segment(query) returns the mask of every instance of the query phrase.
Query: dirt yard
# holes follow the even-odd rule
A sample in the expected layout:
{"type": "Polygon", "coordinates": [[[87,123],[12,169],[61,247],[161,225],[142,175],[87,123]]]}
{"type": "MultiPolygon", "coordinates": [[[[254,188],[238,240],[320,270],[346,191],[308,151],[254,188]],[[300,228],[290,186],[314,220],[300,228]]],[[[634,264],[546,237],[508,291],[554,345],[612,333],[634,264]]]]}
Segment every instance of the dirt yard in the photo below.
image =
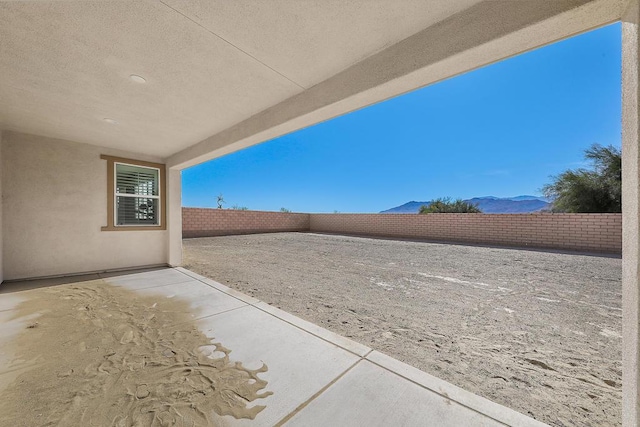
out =
{"type": "Polygon", "coordinates": [[[614,257],[414,242],[298,233],[259,234],[184,240],[185,267],[389,355],[468,390],[554,426],[621,426],[621,259],[614,257]]]}

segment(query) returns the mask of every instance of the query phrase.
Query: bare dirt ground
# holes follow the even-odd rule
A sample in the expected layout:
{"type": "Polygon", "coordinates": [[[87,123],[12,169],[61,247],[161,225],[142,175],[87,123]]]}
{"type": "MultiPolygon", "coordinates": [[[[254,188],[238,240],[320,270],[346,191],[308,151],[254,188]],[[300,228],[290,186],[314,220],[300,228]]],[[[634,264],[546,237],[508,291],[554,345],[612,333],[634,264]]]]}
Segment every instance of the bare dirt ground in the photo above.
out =
{"type": "Polygon", "coordinates": [[[615,257],[440,244],[299,233],[248,235],[184,240],[185,267],[389,355],[468,390],[554,426],[621,426],[621,259],[615,257]]]}

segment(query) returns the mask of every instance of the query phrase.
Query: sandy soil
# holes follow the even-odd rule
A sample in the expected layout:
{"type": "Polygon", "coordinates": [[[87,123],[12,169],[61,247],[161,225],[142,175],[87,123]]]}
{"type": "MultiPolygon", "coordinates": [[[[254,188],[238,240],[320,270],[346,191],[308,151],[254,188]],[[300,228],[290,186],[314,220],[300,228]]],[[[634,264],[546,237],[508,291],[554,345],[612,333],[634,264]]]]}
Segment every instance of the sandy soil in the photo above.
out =
{"type": "Polygon", "coordinates": [[[16,359],[33,361],[35,366],[21,375],[0,394],[0,427],[71,426],[113,426],[117,427],[148,426],[202,427],[215,425],[210,417],[212,413],[252,419],[265,407],[248,403],[272,393],[263,390],[267,384],[257,376],[268,368],[250,370],[229,360],[230,351],[219,344],[214,344],[193,324],[188,303],[174,298],[146,296],[108,285],[103,280],[29,291],[24,294],[28,299],[19,306],[15,317],[31,319],[22,334],[10,342],[16,359]]]}
{"type": "Polygon", "coordinates": [[[184,240],[185,267],[385,353],[468,390],[554,426],[621,426],[621,259],[614,257],[454,245],[297,233],[247,235],[184,240]]]}

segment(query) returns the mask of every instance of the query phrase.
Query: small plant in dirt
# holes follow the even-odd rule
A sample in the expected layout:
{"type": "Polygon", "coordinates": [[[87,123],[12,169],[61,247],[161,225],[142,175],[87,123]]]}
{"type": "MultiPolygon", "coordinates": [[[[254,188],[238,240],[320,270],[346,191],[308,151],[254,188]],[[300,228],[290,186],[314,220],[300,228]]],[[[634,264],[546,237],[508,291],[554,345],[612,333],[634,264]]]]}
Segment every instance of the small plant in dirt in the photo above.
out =
{"type": "Polygon", "coordinates": [[[427,205],[420,206],[419,214],[438,213],[483,213],[476,204],[466,202],[461,199],[451,200],[451,198],[439,198],[432,201],[427,205]]]}

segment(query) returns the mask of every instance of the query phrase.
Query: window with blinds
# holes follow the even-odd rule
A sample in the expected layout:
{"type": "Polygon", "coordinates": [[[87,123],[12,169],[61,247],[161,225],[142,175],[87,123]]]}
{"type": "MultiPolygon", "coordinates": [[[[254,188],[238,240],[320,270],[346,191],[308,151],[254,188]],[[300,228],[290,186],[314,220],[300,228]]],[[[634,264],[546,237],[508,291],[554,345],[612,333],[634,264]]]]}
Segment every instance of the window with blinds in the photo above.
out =
{"type": "Polygon", "coordinates": [[[156,226],[160,225],[160,190],[159,181],[160,173],[159,169],[120,163],[115,163],[115,207],[115,226],[122,226],[132,225],[137,226],[145,225],[156,226]]]}

